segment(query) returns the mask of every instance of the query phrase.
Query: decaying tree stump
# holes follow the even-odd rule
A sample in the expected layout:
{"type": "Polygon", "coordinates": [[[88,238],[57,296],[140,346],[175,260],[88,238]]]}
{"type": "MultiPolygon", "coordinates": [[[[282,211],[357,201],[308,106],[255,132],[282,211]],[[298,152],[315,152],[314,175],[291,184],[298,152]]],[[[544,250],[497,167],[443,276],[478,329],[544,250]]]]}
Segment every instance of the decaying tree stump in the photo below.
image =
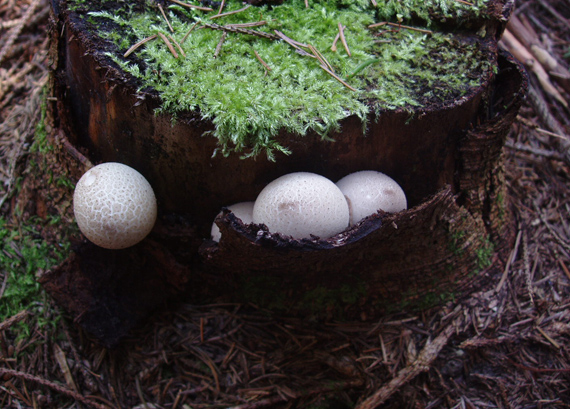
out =
{"type": "MultiPolygon", "coordinates": [[[[84,8],[76,10],[56,0],[53,13],[54,103],[51,108],[57,127],[65,132],[72,144],[94,162],[118,161],[136,168],[151,182],[159,202],[159,221],[148,239],[131,249],[105,252],[86,242],[80,244],[71,259],[41,278],[45,287],[78,321],[105,343],[111,346],[135,323],[170,297],[184,294],[191,302],[226,301],[251,302],[283,313],[352,319],[371,319],[387,311],[428,307],[469,293],[490,266],[499,267],[513,239],[513,224],[503,178],[502,148],[524,94],[526,78],[520,64],[497,50],[497,42],[513,5],[511,1],[489,1],[482,15],[464,20],[438,17],[437,10],[429,10],[438,28],[457,31],[466,43],[476,43],[489,66],[480,72],[478,86],[467,86],[463,94],[421,105],[370,110],[365,127],[358,115],[347,115],[325,141],[312,129],[302,137],[282,129],[275,136],[275,142],[290,149],[291,155],[277,153],[274,162],[261,155],[244,159],[239,152],[214,156],[220,141],[205,133],[215,128],[213,120],[201,118],[199,109],[173,115],[155,112],[161,105],[161,95],[154,89],[141,88],[141,82],[121,69],[108,53],[120,56],[125,51],[95,35],[84,8]],[[317,172],[335,181],[352,172],[371,169],[383,171],[399,182],[408,196],[409,210],[395,214],[377,213],[331,239],[292,240],[257,225],[245,225],[227,210],[215,219],[223,235],[219,243],[209,240],[210,224],[225,205],[253,199],[270,180],[293,171],[317,172]]],[[[410,22],[422,26],[422,15],[411,13],[410,22]]],[[[391,27],[401,28],[396,20],[391,27]]]]}

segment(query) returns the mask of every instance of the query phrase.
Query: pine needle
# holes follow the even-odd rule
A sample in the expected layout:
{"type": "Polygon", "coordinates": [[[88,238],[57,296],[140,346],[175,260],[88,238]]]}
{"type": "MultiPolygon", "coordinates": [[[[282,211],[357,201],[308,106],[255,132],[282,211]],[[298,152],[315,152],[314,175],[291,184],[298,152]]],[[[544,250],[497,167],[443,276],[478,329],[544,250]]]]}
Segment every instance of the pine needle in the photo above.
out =
{"type": "Polygon", "coordinates": [[[169,40],[164,34],[159,32],[158,34],[163,41],[164,41],[168,48],[175,58],[177,58],[179,57],[171,42],[169,40]]]}
{"type": "Polygon", "coordinates": [[[125,58],[127,57],[137,49],[141,46],[150,41],[158,37],[158,35],[156,34],[151,36],[150,36],[138,42],[132,46],[127,50],[123,56],[125,58]]]}

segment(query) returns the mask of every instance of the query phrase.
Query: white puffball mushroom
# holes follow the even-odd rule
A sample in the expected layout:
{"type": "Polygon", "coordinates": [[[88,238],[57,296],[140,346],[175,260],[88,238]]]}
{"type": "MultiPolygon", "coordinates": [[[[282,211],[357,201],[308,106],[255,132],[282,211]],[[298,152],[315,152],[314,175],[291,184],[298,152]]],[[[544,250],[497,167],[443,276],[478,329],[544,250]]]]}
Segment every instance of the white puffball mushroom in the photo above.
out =
{"type": "MultiPolygon", "coordinates": [[[[238,218],[245,224],[250,224],[253,220],[253,210],[254,202],[241,202],[226,207],[238,218]]],[[[221,237],[221,233],[218,227],[214,222],[211,229],[211,236],[213,241],[219,242],[221,237]]]]}
{"type": "Polygon", "coordinates": [[[109,249],[120,249],[132,246],[144,239],[151,231],[155,223],[157,215],[157,207],[156,200],[152,187],[142,175],[131,167],[119,163],[109,162],[93,167],[82,176],[76,186],[73,199],[74,214],[78,225],[82,233],[92,242],[101,247],[109,249]]]}
{"type": "Polygon", "coordinates": [[[385,174],[377,171],[367,170],[353,173],[346,176],[339,180],[336,184],[345,196],[349,206],[350,212],[350,224],[351,226],[368,216],[373,214],[380,210],[391,213],[407,209],[407,202],[405,194],[401,187],[391,178],[385,174]]]}
{"type": "Polygon", "coordinates": [[[342,231],[348,227],[349,218],[348,205],[342,193],[334,183],[325,177],[313,173],[303,172],[298,172],[285,175],[271,182],[264,188],[256,199],[253,211],[253,222],[257,224],[265,224],[271,232],[276,232],[291,236],[296,239],[308,238],[312,235],[325,239],[330,237],[342,231]]]}

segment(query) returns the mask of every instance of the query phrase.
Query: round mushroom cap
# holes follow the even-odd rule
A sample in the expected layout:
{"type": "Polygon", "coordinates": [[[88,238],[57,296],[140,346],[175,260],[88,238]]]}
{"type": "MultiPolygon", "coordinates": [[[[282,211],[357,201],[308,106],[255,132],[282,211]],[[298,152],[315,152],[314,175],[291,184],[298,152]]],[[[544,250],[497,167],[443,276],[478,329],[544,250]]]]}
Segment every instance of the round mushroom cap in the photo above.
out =
{"type": "Polygon", "coordinates": [[[101,247],[109,249],[120,249],[132,246],[144,239],[151,231],[155,223],[157,215],[157,208],[156,199],[152,188],[148,182],[139,172],[124,164],[110,162],[101,164],[92,168],[81,177],[76,186],[73,199],[74,214],[78,225],[83,234],[92,242],[101,247]]]}
{"type": "Polygon", "coordinates": [[[350,212],[350,225],[354,225],[364,218],[375,213],[379,210],[387,212],[397,212],[407,209],[407,202],[405,194],[401,187],[391,178],[382,172],[368,170],[353,173],[346,176],[339,180],[336,184],[343,193],[348,203],[350,212]]]}
{"type": "MultiPolygon", "coordinates": [[[[245,224],[250,224],[253,220],[253,210],[254,202],[243,202],[237,203],[226,207],[238,218],[245,224]]],[[[218,227],[214,222],[211,229],[211,236],[213,241],[219,242],[221,237],[221,233],[218,227]]]]}
{"type": "Polygon", "coordinates": [[[343,194],[333,182],[322,176],[312,173],[298,172],[285,175],[271,182],[264,188],[256,199],[253,211],[253,222],[257,224],[265,224],[271,232],[276,232],[291,236],[296,239],[308,238],[312,235],[325,239],[337,234],[347,228],[349,219],[348,206],[343,194]]]}

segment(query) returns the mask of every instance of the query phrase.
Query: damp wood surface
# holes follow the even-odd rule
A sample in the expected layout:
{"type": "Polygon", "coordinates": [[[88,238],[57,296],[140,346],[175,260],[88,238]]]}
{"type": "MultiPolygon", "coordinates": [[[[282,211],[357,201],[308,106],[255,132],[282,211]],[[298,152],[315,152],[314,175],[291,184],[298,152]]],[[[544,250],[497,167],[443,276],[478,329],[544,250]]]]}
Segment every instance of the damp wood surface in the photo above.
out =
{"type": "MultiPolygon", "coordinates": [[[[373,319],[395,308],[424,308],[461,297],[475,288],[476,278],[494,262],[505,263],[504,251],[512,242],[513,221],[508,200],[499,200],[504,193],[501,148],[524,95],[526,79],[520,65],[497,49],[497,39],[513,6],[495,1],[499,13],[489,7],[481,12],[486,19],[474,19],[464,26],[458,19],[420,31],[391,24],[387,34],[420,41],[410,48],[411,43],[398,43],[414,60],[438,48],[436,30],[445,30],[454,53],[464,53],[451,39],[456,39],[479,51],[473,60],[483,69],[474,71],[459,93],[395,106],[378,94],[359,95],[371,110],[363,115],[348,110],[340,124],[343,129],[328,133],[324,139],[308,127],[301,138],[286,125],[272,125],[275,141],[289,150],[275,158],[214,155],[220,141],[207,135],[217,123],[201,116],[199,105],[173,122],[172,114],[158,107],[165,102],[153,89],[143,94],[136,92],[136,79],[106,51],[108,32],[127,25],[125,18],[144,18],[118,9],[116,18],[107,11],[89,11],[89,4],[55,9],[52,33],[55,101],[47,108],[70,143],[92,161],[117,161],[135,167],[148,178],[159,200],[158,241],[170,249],[153,270],[163,281],[167,275],[157,273],[181,262],[189,267],[188,294],[195,294],[194,284],[201,288],[202,300],[253,302],[258,306],[321,319],[373,319]],[[399,182],[407,194],[410,210],[395,215],[373,218],[328,240],[301,241],[271,237],[254,225],[242,230],[227,219],[221,220],[222,239],[219,245],[208,240],[211,223],[224,205],[254,199],[267,183],[286,172],[311,171],[336,180],[352,172],[368,169],[381,170],[399,182]],[[185,238],[168,221],[177,218],[190,227],[185,238]],[[100,19],[115,21],[110,25],[102,24],[100,19]]],[[[95,285],[72,301],[69,289],[84,282],[96,282],[97,251],[82,243],[75,253],[78,259],[73,265],[83,278],[74,277],[73,267],[63,264],[42,281],[53,297],[89,326],[88,312],[97,312],[93,299],[106,303],[105,294],[95,285]]],[[[131,253],[121,253],[106,277],[109,285],[144,290],[129,284],[147,264],[128,261],[137,254],[145,260],[146,246],[158,237],[152,237],[131,253]]],[[[297,24],[323,5],[288,2],[301,11],[279,24],[297,24]]],[[[338,9],[323,8],[322,13],[346,12],[355,19],[352,8],[337,3],[338,9]]],[[[177,59],[182,50],[166,40],[168,58],[177,59]]],[[[422,90],[404,81],[400,86],[399,95],[422,90]]],[[[209,29],[208,24],[194,16],[196,24],[188,31],[209,29]]],[[[125,317],[124,332],[141,317],[134,313],[132,320],[125,317]]],[[[296,44],[288,37],[278,36],[278,46],[296,44]]],[[[434,61],[454,61],[453,56],[433,54],[434,61]]],[[[312,45],[307,47],[325,65],[327,60],[312,45]]],[[[233,26],[221,31],[242,36],[246,34],[233,26]]],[[[374,71],[363,76],[380,81],[384,76],[374,71]]],[[[135,3],[132,10],[150,11],[146,5],[135,3]]],[[[169,21],[160,6],[159,24],[169,21]]],[[[355,6],[361,11],[377,9],[368,4],[355,6]]],[[[292,115],[302,117],[305,110],[290,109],[292,115]]],[[[408,58],[400,54],[389,57],[401,62],[408,58]]],[[[326,123],[333,119],[329,116],[318,119],[326,123]]],[[[106,335],[102,342],[118,339],[106,335]]],[[[219,116],[227,109],[218,105],[219,116]]],[[[374,67],[386,71],[386,64],[374,67]]],[[[285,5],[267,9],[273,12],[285,5]]],[[[146,47],[152,38],[138,46],[146,47]]],[[[292,58],[306,57],[302,52],[292,58]]]]}

